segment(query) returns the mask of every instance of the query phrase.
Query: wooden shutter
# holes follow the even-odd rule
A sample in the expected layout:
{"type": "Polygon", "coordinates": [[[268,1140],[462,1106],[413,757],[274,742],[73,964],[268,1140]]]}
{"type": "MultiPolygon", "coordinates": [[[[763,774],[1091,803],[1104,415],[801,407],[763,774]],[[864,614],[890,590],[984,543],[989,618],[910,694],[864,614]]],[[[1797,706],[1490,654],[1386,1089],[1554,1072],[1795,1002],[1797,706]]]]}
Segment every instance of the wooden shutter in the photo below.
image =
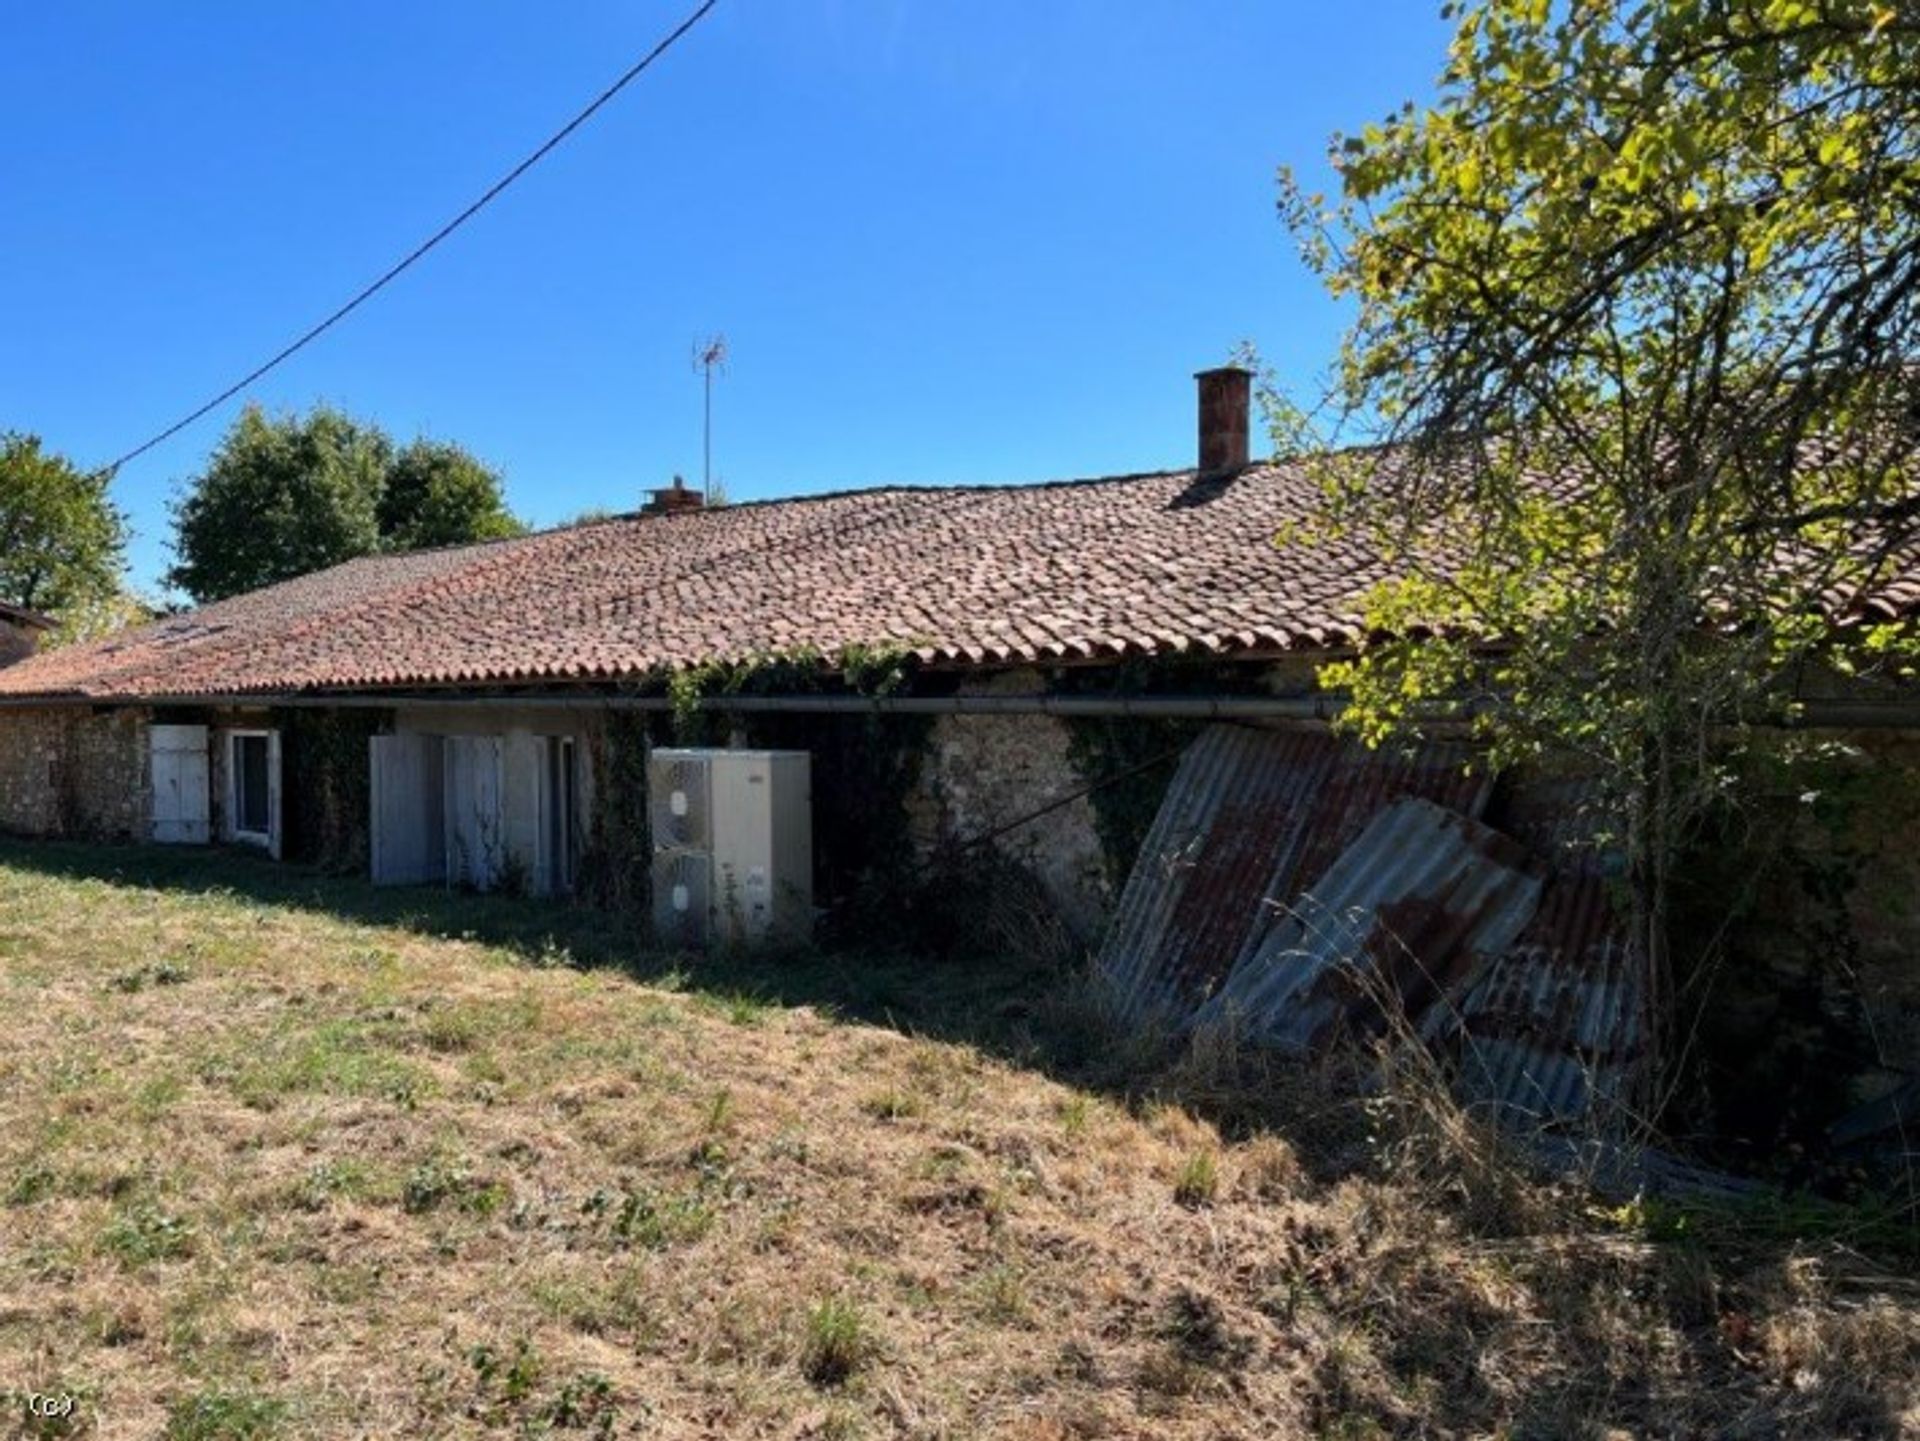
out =
{"type": "Polygon", "coordinates": [[[447,878],[444,823],[442,739],[436,736],[405,733],[370,738],[370,823],[371,879],[378,885],[442,884],[447,878]]]}
{"type": "Polygon", "coordinates": [[[149,728],[150,742],[152,801],[151,836],[155,842],[167,844],[206,844],[210,839],[210,799],[207,727],[198,725],[154,725],[149,728]]]}
{"type": "Polygon", "coordinates": [[[445,739],[445,800],[446,874],[448,883],[489,891],[499,882],[507,855],[501,804],[503,753],[502,738],[490,736],[450,736],[445,739]]]}

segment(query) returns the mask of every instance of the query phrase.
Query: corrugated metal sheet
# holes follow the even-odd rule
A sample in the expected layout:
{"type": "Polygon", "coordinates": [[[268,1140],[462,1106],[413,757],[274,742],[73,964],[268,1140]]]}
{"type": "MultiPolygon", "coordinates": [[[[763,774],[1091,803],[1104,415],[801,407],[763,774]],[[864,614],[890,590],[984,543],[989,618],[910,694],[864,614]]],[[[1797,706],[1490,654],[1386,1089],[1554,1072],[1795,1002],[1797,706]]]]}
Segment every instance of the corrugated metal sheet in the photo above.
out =
{"type": "Polygon", "coordinates": [[[1541,886],[1518,842],[1422,798],[1405,797],[1381,809],[1319,879],[1312,883],[1256,952],[1242,960],[1196,1016],[1198,1023],[1224,1022],[1256,1041],[1301,1054],[1321,1048],[1344,1033],[1377,1030],[1384,998],[1392,997],[1419,1034],[1430,1039],[1458,1024],[1458,1002],[1521,931],[1537,905],[1541,886]]]}
{"type": "Polygon", "coordinates": [[[1265,938],[1281,918],[1281,906],[1299,893],[1302,877],[1320,874],[1382,808],[1402,796],[1421,796],[1472,817],[1483,812],[1491,790],[1486,775],[1467,772],[1468,750],[1434,743],[1406,752],[1371,752],[1318,733],[1219,724],[1204,731],[1182,759],[1109,927],[1097,966],[1122,1014],[1139,1022],[1153,1016],[1179,1025],[1265,938]]]}
{"type": "MultiPolygon", "coordinates": [[[[1284,1014],[1314,990],[1295,983],[1331,957],[1365,955],[1368,943],[1350,910],[1367,885],[1342,898],[1298,900],[1307,883],[1327,875],[1386,808],[1405,796],[1419,796],[1472,819],[1485,815],[1492,790],[1486,775],[1467,771],[1464,748],[1432,745],[1406,755],[1375,753],[1317,734],[1218,725],[1203,733],[1183,759],[1125,891],[1098,962],[1124,1014],[1183,1025],[1231,986],[1283,1044],[1303,1047],[1320,1035],[1329,1002],[1321,992],[1311,1013],[1284,1014]],[[1308,922],[1324,934],[1310,946],[1285,940],[1279,928],[1305,929],[1308,922]],[[1303,952],[1275,969],[1272,955],[1290,946],[1303,952]]],[[[1544,879],[1530,913],[1498,955],[1488,949],[1514,914],[1505,909],[1484,935],[1450,935],[1447,920],[1397,916],[1393,929],[1432,968],[1435,945],[1460,947],[1440,985],[1452,1004],[1440,1007],[1430,978],[1386,973],[1417,988],[1408,998],[1437,1036],[1443,1014],[1457,1006],[1461,1024],[1449,1031],[1464,1097],[1527,1120],[1550,1123],[1633,1109],[1642,1100],[1650,1070],[1649,991],[1643,956],[1626,942],[1610,893],[1611,820],[1596,786],[1584,780],[1534,778],[1504,789],[1495,826],[1519,842],[1544,879]]],[[[1393,852],[1412,843],[1410,833],[1369,839],[1384,850],[1354,857],[1359,877],[1374,866],[1434,859],[1393,852]]],[[[1435,896],[1443,875],[1410,880],[1409,897],[1435,896]]],[[[1518,898],[1498,888],[1504,907],[1518,898]]],[[[1361,930],[1374,922],[1359,908],[1361,930]]]]}
{"type": "Polygon", "coordinates": [[[1500,824],[1553,867],[1539,907],[1513,945],[1466,998],[1458,1070],[1461,1093],[1470,1103],[1496,1106],[1512,1120],[1530,1124],[1634,1119],[1650,1077],[1648,983],[1643,953],[1629,943],[1611,892],[1613,822],[1595,785],[1584,780],[1533,780],[1515,787],[1500,824]]]}

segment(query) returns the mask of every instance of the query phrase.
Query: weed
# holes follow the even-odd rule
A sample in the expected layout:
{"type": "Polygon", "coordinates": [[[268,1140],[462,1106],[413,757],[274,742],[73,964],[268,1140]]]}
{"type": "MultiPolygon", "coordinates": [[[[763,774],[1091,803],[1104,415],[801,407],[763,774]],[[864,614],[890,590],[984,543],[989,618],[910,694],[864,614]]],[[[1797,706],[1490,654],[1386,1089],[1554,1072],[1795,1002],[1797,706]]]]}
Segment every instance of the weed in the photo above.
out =
{"type": "Polygon", "coordinates": [[[18,1171],[7,1189],[5,1200],[8,1206],[25,1206],[33,1204],[53,1194],[57,1185],[57,1174],[44,1163],[32,1162],[18,1171]]]}
{"type": "Polygon", "coordinates": [[[334,1196],[362,1196],[368,1188],[369,1176],[364,1164],[352,1158],[328,1158],[314,1163],[290,1189],[289,1202],[296,1210],[317,1211],[324,1209],[334,1196]]]}
{"type": "Polygon", "coordinates": [[[1057,1110],[1064,1132],[1071,1137],[1078,1137],[1084,1134],[1087,1128],[1090,1111],[1089,1099],[1085,1094],[1077,1093],[1058,1104],[1057,1110]]]}
{"type": "Polygon", "coordinates": [[[1008,1325],[1022,1323],[1027,1317],[1030,1305],[1024,1274],[1012,1264],[1000,1263],[991,1267],[979,1277],[976,1291],[980,1312],[984,1318],[997,1324],[1008,1325]]]}
{"type": "Polygon", "coordinates": [[[611,1438],[618,1416],[610,1380],[595,1371],[568,1378],[546,1407],[544,1420],[554,1428],[588,1430],[596,1437],[611,1438]]]}
{"type": "Polygon", "coordinates": [[[611,1212],[610,1233],[621,1242],[650,1250],[658,1250],[699,1239],[707,1233],[715,1220],[711,1205],[699,1194],[687,1193],[664,1198],[654,1191],[641,1189],[626,1192],[614,1206],[604,1192],[589,1198],[588,1206],[590,1210],[611,1212]]]}
{"type": "Polygon", "coordinates": [[[469,1351],[468,1358],[480,1390],[510,1405],[518,1405],[531,1397],[544,1369],[539,1353],[524,1336],[517,1341],[511,1354],[505,1357],[489,1344],[477,1345],[469,1351]]]}
{"type": "Polygon", "coordinates": [[[921,1116],[925,1110],[925,1103],[916,1093],[891,1087],[865,1098],[861,1103],[862,1109],[872,1117],[885,1121],[893,1121],[921,1116]]]}
{"type": "Polygon", "coordinates": [[[401,1197],[403,1209],[410,1214],[422,1214],[450,1204],[466,1214],[485,1216],[493,1215],[509,1196],[508,1188],[503,1182],[477,1177],[464,1166],[431,1158],[416,1165],[403,1182],[401,1197]]]}
{"type": "Polygon", "coordinates": [[[148,1203],[119,1210],[106,1225],[101,1238],[102,1248],[131,1268],[162,1260],[176,1259],[190,1253],[193,1240],[193,1230],[183,1219],[148,1203]]]}
{"type": "Polygon", "coordinates": [[[93,1414],[94,1390],[90,1387],[59,1383],[22,1391],[10,1390],[0,1393],[0,1414],[12,1418],[19,1429],[8,1433],[34,1441],[51,1441],[55,1438],[90,1436],[94,1434],[93,1414]]]}
{"type": "Polygon", "coordinates": [[[1183,1165],[1175,1181],[1174,1198],[1179,1205],[1192,1209],[1213,1205],[1219,1186],[1218,1156],[1210,1149],[1203,1148],[1190,1153],[1183,1165]]]}
{"type": "Polygon", "coordinates": [[[169,1408],[164,1441],[262,1441],[276,1435],[288,1409],[283,1400],[247,1390],[211,1389],[175,1401],[169,1408]]]}
{"type": "Polygon", "coordinates": [[[149,963],[115,975],[107,983],[109,989],[128,994],[138,993],[150,985],[160,987],[184,984],[190,977],[190,972],[183,966],[168,959],[154,963],[149,963]]]}
{"type": "Polygon", "coordinates": [[[800,1362],[802,1374],[817,1387],[832,1387],[844,1384],[868,1360],[875,1348],[865,1317],[856,1303],[846,1297],[835,1295],[821,1300],[806,1314],[800,1362]]]}

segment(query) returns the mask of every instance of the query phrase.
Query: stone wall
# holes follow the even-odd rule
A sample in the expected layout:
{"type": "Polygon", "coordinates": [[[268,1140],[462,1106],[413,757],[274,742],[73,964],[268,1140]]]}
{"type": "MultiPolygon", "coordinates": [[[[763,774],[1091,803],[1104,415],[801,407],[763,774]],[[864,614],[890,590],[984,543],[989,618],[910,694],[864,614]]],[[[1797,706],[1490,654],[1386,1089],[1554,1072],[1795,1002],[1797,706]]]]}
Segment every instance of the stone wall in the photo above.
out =
{"type": "MultiPolygon", "coordinates": [[[[1072,760],[1067,723],[1042,715],[987,716],[941,715],[932,726],[917,784],[907,802],[915,848],[924,858],[1015,821],[1086,784],[1072,760]]],[[[1090,800],[1080,797],[1046,815],[1015,828],[990,844],[1003,856],[1030,869],[1079,941],[1096,941],[1114,899],[1090,800]]],[[[1028,693],[1046,688],[1043,678],[1032,671],[1015,671],[968,689],[973,694],[1028,693]]]]}
{"type": "Polygon", "coordinates": [[[0,710],[0,830],[24,836],[128,840],[147,835],[149,806],[147,712],[135,709],[93,710],[85,706],[0,710]]]}

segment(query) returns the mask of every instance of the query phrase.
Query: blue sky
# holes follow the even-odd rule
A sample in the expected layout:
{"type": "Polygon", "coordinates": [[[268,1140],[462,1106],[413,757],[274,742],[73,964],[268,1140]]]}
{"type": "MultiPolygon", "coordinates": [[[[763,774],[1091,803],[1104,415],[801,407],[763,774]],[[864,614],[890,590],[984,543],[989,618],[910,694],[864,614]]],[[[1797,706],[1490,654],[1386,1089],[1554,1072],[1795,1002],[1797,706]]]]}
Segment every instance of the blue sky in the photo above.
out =
{"type": "MultiPolygon", "coordinates": [[[[360,312],[249,392],[273,410],[330,401],[391,429],[458,440],[504,470],[512,507],[541,525],[596,507],[632,509],[645,488],[700,471],[699,385],[689,355],[699,337],[724,331],[733,360],[716,393],[716,470],[736,500],[889,483],[994,482],[1114,473],[1187,463],[1193,446],[1192,373],[1250,338],[1294,385],[1312,386],[1336,347],[1341,317],[1300,265],[1274,211],[1276,165],[1323,175],[1327,137],[1429,93],[1447,40],[1435,0],[1332,5],[1281,0],[725,0],[678,48],[482,215],[360,312]]],[[[428,235],[601,89],[691,8],[691,0],[583,4],[197,1],[183,5],[7,0],[0,12],[0,316],[0,427],[33,431],[81,464],[102,464],[225,387],[428,235]]],[[[167,563],[168,499],[202,464],[240,400],[125,468],[115,494],[133,521],[132,578],[150,589],[167,563]]]]}

